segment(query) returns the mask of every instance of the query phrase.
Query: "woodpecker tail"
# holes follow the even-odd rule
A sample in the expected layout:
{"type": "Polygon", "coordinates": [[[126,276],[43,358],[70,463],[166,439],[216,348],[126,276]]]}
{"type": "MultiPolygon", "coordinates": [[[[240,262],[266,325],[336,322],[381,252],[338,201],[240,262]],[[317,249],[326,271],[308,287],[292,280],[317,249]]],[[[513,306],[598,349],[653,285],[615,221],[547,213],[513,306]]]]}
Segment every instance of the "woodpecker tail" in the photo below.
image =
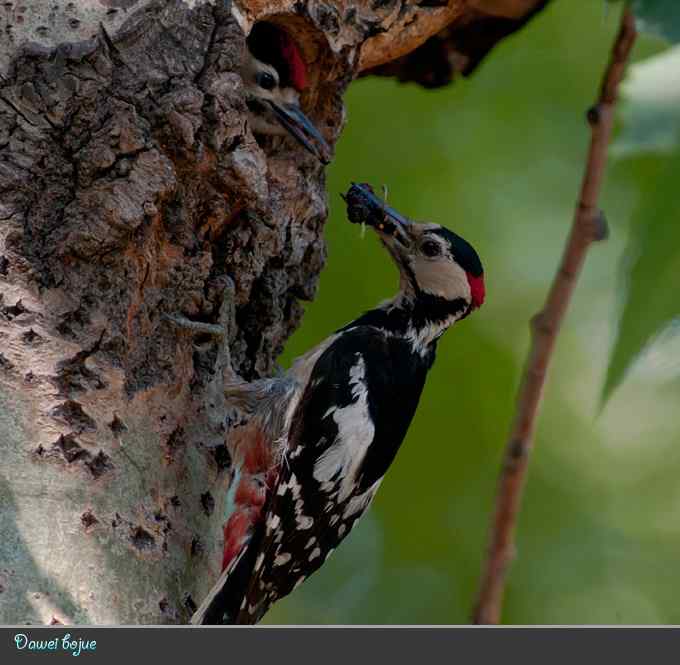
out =
{"type": "Polygon", "coordinates": [[[235,485],[234,510],[224,527],[223,572],[191,619],[193,625],[251,624],[258,621],[269,606],[261,608],[258,597],[250,598],[252,612],[244,612],[246,600],[264,533],[262,512],[267,498],[268,488],[274,487],[278,473],[277,446],[284,430],[288,406],[297,388],[297,381],[286,377],[264,379],[250,383],[232,382],[225,385],[224,390],[227,401],[247,415],[246,421],[233,427],[227,439],[227,445],[236,471],[231,482],[235,485]]]}
{"type": "MultiPolygon", "coordinates": [[[[233,511],[223,528],[224,536],[222,566],[222,574],[192,618],[191,623],[197,625],[216,624],[255,623],[261,614],[240,612],[245,601],[262,538],[262,511],[266,501],[268,488],[274,486],[278,470],[273,458],[273,438],[276,433],[262,424],[261,418],[251,417],[246,423],[233,427],[227,442],[235,467],[232,483],[234,488],[233,511]]],[[[255,388],[253,392],[266,395],[279,384],[268,382],[262,391],[262,386],[255,388]]],[[[238,387],[235,391],[242,397],[249,393],[238,387]]]]}
{"type": "Polygon", "coordinates": [[[223,572],[191,619],[191,625],[227,625],[256,623],[260,616],[251,616],[240,611],[248,590],[261,541],[263,531],[261,526],[257,526],[252,536],[229,566],[223,572]]]}

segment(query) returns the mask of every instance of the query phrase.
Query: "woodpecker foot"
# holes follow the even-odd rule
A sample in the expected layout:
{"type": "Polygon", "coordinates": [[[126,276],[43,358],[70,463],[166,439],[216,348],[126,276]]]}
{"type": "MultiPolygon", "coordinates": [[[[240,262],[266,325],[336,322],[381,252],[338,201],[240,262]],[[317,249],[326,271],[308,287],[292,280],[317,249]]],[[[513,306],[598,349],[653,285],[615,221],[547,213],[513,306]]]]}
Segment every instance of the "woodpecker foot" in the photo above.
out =
{"type": "MultiPolygon", "coordinates": [[[[163,314],[162,318],[179,327],[194,333],[195,336],[202,335],[207,335],[212,338],[219,340],[225,339],[226,331],[223,326],[216,324],[192,320],[182,315],[176,314],[163,314]]],[[[198,348],[203,348],[207,345],[199,345],[198,348]]]]}
{"type": "Polygon", "coordinates": [[[198,334],[207,334],[215,337],[221,339],[225,336],[226,332],[223,326],[216,324],[192,320],[182,315],[162,314],[163,318],[173,323],[179,327],[192,331],[198,334]]]}

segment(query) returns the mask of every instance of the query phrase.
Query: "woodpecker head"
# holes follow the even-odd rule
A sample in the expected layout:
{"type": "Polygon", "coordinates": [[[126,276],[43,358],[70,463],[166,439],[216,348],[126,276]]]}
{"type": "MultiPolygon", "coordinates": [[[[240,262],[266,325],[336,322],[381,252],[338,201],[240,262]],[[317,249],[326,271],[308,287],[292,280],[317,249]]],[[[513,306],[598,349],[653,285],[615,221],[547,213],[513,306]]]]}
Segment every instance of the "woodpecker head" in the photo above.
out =
{"type": "Polygon", "coordinates": [[[291,135],[304,147],[313,154],[324,164],[329,164],[331,156],[330,147],[318,130],[301,110],[299,95],[306,86],[306,67],[296,44],[283,30],[266,23],[256,25],[248,39],[241,74],[245,89],[251,127],[254,133],[270,135],[291,135]]]}
{"type": "Polygon", "coordinates": [[[368,224],[374,229],[394,260],[400,272],[402,293],[410,297],[427,301],[431,307],[440,309],[444,312],[461,310],[461,318],[483,305],[485,294],[484,275],[481,262],[474,248],[461,237],[440,225],[428,223],[421,224],[410,221],[375,196],[370,186],[363,184],[353,184],[346,197],[349,218],[351,222],[368,224]]]}

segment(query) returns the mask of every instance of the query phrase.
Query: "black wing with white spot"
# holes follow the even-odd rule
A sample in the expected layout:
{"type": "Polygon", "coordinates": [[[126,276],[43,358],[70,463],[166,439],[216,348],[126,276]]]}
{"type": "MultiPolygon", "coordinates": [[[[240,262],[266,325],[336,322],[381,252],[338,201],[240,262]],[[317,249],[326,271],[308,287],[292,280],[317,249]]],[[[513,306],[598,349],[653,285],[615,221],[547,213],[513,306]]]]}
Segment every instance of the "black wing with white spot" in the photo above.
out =
{"type": "Polygon", "coordinates": [[[363,326],[345,332],[319,357],[292,421],[289,442],[276,487],[272,489],[265,512],[266,518],[251,546],[258,548],[249,585],[241,604],[239,622],[257,622],[274,601],[286,595],[318,568],[343,539],[368,506],[403,439],[414,414],[432,359],[412,355],[406,342],[373,328],[363,326]],[[404,357],[412,357],[412,362],[404,363],[404,357]]]}

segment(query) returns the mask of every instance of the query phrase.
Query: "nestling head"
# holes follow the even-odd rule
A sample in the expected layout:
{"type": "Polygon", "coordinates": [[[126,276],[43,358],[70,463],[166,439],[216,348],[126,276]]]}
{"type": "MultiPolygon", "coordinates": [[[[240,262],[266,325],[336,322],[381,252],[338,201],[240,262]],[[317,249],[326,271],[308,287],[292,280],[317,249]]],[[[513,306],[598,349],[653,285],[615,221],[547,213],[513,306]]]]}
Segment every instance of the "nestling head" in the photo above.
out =
{"type": "Polygon", "coordinates": [[[300,106],[300,93],[306,88],[306,66],[298,48],[292,38],[285,31],[263,23],[255,26],[248,39],[240,74],[243,81],[251,128],[254,134],[273,135],[290,135],[325,165],[331,160],[331,148],[317,128],[303,112],[300,106]]]}
{"type": "Polygon", "coordinates": [[[437,224],[413,222],[388,206],[374,194],[370,186],[363,184],[353,184],[346,197],[350,222],[367,224],[373,228],[397,265],[400,273],[402,291],[417,298],[428,297],[443,303],[466,302],[465,316],[483,304],[485,295],[484,274],[478,254],[468,242],[453,232],[437,224]]]}

